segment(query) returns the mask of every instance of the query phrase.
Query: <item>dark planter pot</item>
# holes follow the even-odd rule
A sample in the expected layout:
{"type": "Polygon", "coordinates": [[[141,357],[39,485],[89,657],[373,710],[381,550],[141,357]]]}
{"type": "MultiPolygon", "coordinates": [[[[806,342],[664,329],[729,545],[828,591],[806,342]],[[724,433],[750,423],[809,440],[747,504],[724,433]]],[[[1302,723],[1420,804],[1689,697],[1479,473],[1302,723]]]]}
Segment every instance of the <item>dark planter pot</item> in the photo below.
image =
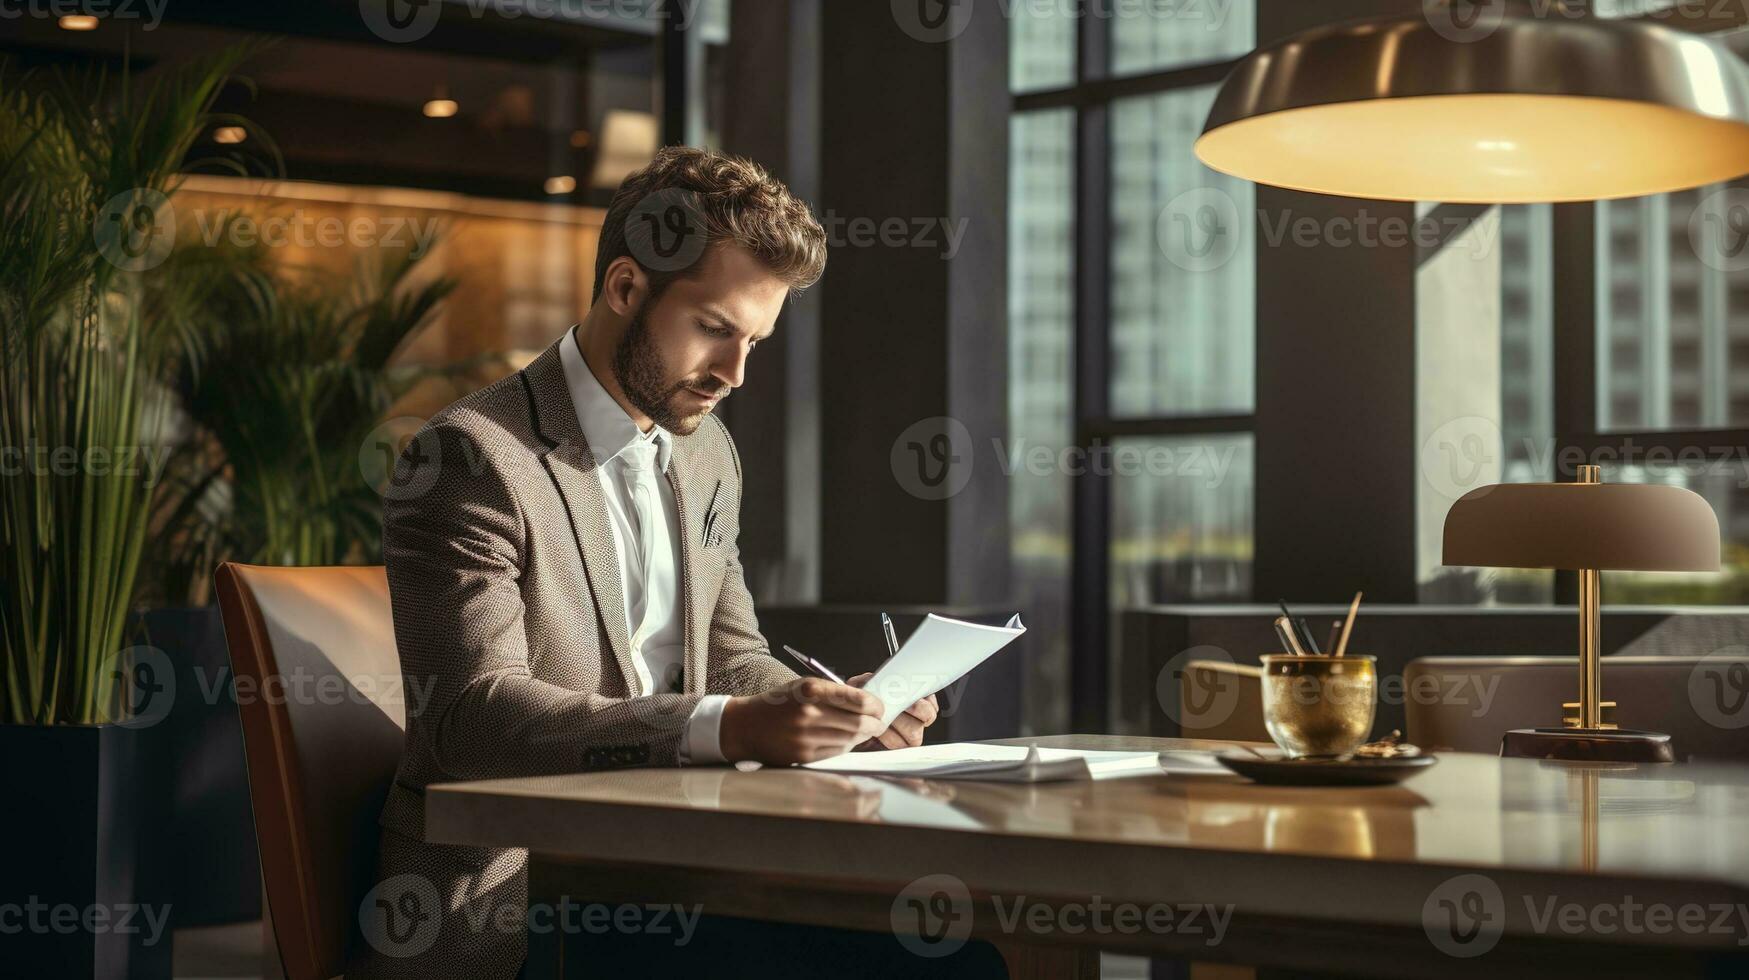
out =
{"type": "Polygon", "coordinates": [[[6,833],[0,848],[0,965],[8,976],[136,980],[170,978],[172,970],[171,902],[166,875],[170,836],[167,740],[162,727],[0,725],[0,759],[4,759],[7,799],[1,810],[6,833]]]}
{"type": "Polygon", "coordinates": [[[173,701],[160,727],[166,728],[173,766],[171,780],[173,925],[178,928],[257,920],[262,916],[259,859],[246,772],[243,739],[220,612],[214,607],[148,609],[139,619],[141,641],[163,652],[174,674],[173,701]]]}

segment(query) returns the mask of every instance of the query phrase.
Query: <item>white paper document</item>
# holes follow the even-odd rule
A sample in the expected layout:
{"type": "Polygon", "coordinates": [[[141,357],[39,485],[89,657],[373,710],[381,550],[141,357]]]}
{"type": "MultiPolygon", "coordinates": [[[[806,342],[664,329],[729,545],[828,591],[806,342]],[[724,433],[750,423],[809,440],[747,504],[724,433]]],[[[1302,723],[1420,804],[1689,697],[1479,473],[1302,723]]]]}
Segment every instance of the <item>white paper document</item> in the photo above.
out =
{"type": "Polygon", "coordinates": [[[804,768],[848,774],[905,776],[919,778],[1022,782],[1101,779],[1163,772],[1158,752],[1061,749],[975,743],[952,743],[895,750],[855,752],[806,764],[804,768]]]}
{"type": "Polygon", "coordinates": [[[910,705],[952,684],[1026,631],[1017,613],[1002,627],[971,623],[930,613],[894,655],[887,659],[863,687],[884,703],[883,728],[888,727],[910,705]]]}

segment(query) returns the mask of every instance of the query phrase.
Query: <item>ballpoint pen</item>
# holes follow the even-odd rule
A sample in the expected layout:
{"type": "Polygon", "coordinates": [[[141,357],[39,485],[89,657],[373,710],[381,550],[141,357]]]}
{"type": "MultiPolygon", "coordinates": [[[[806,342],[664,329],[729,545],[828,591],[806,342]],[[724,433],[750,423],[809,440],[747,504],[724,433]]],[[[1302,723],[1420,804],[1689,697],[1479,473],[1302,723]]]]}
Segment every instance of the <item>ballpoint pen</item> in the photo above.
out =
{"type": "Polygon", "coordinates": [[[782,649],[805,668],[816,675],[840,684],[846,683],[841,677],[825,665],[787,645],[783,645],[782,649]]]}
{"type": "Polygon", "coordinates": [[[890,616],[886,612],[881,612],[881,621],[889,657],[896,655],[899,650],[899,645],[890,616]]]}

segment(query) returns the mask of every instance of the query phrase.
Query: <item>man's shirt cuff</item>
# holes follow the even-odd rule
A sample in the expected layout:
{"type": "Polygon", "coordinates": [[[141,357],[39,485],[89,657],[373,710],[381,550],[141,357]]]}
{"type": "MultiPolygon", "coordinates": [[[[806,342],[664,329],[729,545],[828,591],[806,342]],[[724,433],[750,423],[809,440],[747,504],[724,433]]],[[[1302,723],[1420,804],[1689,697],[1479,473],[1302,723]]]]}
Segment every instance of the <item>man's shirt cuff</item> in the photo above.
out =
{"type": "Polygon", "coordinates": [[[707,765],[718,764],[728,761],[720,749],[720,726],[724,708],[730,697],[722,694],[702,696],[689,717],[681,746],[679,762],[683,765],[707,765]]]}

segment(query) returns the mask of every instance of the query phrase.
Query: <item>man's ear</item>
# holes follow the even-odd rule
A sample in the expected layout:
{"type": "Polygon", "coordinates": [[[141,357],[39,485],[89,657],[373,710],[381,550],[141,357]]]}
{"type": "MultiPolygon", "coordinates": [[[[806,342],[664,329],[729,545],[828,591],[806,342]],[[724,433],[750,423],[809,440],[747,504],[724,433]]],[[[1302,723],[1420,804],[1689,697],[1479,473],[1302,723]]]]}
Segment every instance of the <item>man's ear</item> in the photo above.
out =
{"type": "Polygon", "coordinates": [[[620,256],[612,261],[607,268],[601,297],[617,315],[630,317],[641,307],[649,292],[648,274],[630,256],[620,256]]]}

